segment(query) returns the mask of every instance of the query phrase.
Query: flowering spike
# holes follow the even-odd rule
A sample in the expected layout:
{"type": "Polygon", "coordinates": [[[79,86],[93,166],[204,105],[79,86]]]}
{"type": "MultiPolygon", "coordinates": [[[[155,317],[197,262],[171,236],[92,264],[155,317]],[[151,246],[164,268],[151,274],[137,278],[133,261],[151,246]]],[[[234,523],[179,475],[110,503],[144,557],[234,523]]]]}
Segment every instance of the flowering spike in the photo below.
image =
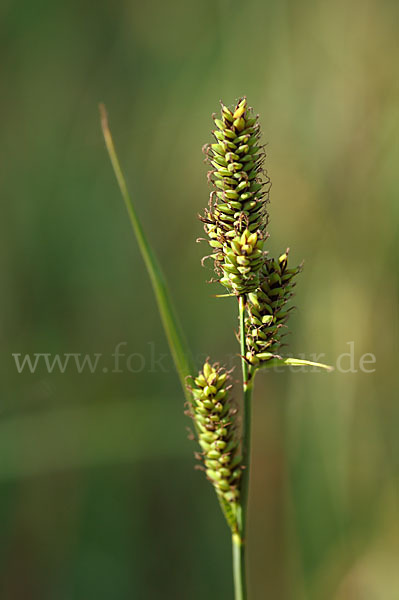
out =
{"type": "Polygon", "coordinates": [[[291,309],[286,306],[292,296],[292,290],[295,285],[293,279],[300,272],[302,265],[292,269],[288,269],[288,250],[277,259],[266,258],[262,267],[260,278],[260,286],[255,292],[248,295],[246,327],[246,342],[247,352],[245,357],[249,364],[254,368],[262,366],[267,362],[277,357],[281,346],[286,322],[291,309]]]}
{"type": "Polygon", "coordinates": [[[194,380],[194,386],[190,388],[193,397],[192,412],[198,434],[198,440],[203,452],[201,456],[207,476],[214,486],[229,524],[232,530],[236,529],[236,512],[239,495],[239,486],[241,474],[241,458],[238,452],[239,441],[236,434],[236,422],[235,413],[228,398],[230,386],[228,373],[216,364],[211,365],[207,360],[202,369],[194,380]]]}
{"type": "Polygon", "coordinates": [[[214,119],[217,129],[213,132],[216,142],[205,147],[205,151],[213,169],[207,174],[214,187],[209,207],[201,218],[211,246],[214,250],[215,268],[220,278],[219,280],[228,290],[236,295],[241,295],[255,290],[259,283],[259,274],[264,258],[263,245],[266,238],[268,188],[269,180],[263,173],[264,151],[258,144],[260,136],[260,128],[257,117],[253,118],[247,104],[247,100],[244,98],[239,100],[235,107],[231,110],[222,104],[221,118],[214,119]]]}

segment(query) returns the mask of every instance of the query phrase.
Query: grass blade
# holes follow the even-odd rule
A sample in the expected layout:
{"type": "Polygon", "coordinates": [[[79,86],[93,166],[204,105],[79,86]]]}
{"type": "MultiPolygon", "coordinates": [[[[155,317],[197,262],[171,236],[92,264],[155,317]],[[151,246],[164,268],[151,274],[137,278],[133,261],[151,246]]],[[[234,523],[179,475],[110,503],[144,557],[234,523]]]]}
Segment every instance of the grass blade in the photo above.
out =
{"type": "Polygon", "coordinates": [[[277,358],[273,358],[261,365],[259,368],[270,368],[282,366],[291,366],[298,367],[307,366],[316,367],[330,371],[334,370],[334,367],[322,363],[314,362],[302,359],[294,358],[287,358],[281,359],[277,358]]]}
{"type": "Polygon", "coordinates": [[[156,298],[161,318],[173,358],[185,396],[191,403],[191,397],[186,387],[186,377],[194,374],[194,367],[190,352],[182,329],[177,317],[162,271],[150,244],[145,234],[132,199],[129,194],[125,179],[119,162],[109,127],[105,105],[99,104],[102,129],[106,146],[112,165],[139,247],[149,275],[156,298]]]}

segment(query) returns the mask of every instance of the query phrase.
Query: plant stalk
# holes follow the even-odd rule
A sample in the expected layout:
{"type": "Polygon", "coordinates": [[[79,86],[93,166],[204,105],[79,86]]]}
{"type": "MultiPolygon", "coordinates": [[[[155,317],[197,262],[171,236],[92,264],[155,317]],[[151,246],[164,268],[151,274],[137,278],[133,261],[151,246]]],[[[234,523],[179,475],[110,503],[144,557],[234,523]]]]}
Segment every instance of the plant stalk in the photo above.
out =
{"type": "Polygon", "coordinates": [[[233,535],[232,541],[233,553],[233,563],[235,596],[235,600],[247,600],[246,571],[246,547],[247,513],[250,467],[251,433],[251,405],[253,385],[249,378],[249,369],[248,364],[245,359],[246,351],[245,328],[245,295],[239,296],[239,321],[242,371],[243,381],[244,417],[242,435],[242,451],[244,468],[241,482],[240,505],[238,512],[238,535],[233,535]]]}
{"type": "Polygon", "coordinates": [[[246,600],[247,597],[246,590],[245,556],[245,547],[239,534],[233,534],[232,539],[233,567],[234,586],[235,596],[234,595],[235,600],[246,600]]]}

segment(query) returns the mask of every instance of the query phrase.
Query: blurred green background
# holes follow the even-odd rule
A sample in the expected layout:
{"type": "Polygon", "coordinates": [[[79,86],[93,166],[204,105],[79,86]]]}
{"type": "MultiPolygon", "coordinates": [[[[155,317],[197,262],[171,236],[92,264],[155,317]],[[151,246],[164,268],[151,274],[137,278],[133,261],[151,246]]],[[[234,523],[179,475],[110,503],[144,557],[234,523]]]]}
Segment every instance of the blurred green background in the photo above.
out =
{"type": "MultiPolygon", "coordinates": [[[[206,284],[212,273],[199,264],[208,247],[194,243],[203,230],[196,216],[207,203],[209,191],[201,146],[210,140],[211,114],[245,94],[260,116],[268,147],[267,167],[272,183],[268,248],[273,255],[290,246],[293,261],[306,260],[297,291],[288,352],[307,356],[324,353],[324,360],[332,364],[353,347],[355,372],[288,372],[259,374],[255,393],[253,467],[250,492],[249,545],[251,600],[397,600],[399,596],[399,558],[397,355],[398,158],[397,3],[389,0],[288,1],[116,2],[3,0],[0,6],[1,40],[1,279],[0,523],[0,596],[2,600],[232,599],[229,534],[210,486],[194,468],[194,444],[187,439],[182,393],[169,354],[150,285],[107,159],[99,124],[97,102],[106,102],[116,144],[145,228],[159,255],[198,365],[205,355],[236,364],[236,308],[234,299],[213,299],[216,288],[206,284]],[[13,353],[103,354],[95,374],[69,365],[64,373],[48,371],[42,361],[34,373],[17,371],[13,353]],[[358,366],[364,353],[376,355],[375,372],[365,373],[358,366]],[[123,341],[120,373],[112,373],[114,347],[123,341]]],[[[340,366],[350,368],[348,355],[340,366]]]]}

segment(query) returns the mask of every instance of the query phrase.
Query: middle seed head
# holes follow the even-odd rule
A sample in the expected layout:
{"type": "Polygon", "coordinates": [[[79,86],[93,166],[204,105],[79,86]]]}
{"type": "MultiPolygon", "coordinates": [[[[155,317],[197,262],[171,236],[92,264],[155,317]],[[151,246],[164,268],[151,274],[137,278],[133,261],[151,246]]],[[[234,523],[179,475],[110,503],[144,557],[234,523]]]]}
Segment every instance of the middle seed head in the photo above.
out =
{"type": "Polygon", "coordinates": [[[260,367],[268,361],[276,357],[282,345],[286,322],[293,307],[286,308],[293,295],[293,289],[296,285],[295,278],[302,269],[302,265],[292,268],[288,268],[288,249],[276,260],[267,257],[261,271],[259,288],[248,296],[246,327],[246,344],[247,348],[246,359],[252,369],[260,367]]]}
{"type": "Polygon", "coordinates": [[[211,144],[206,147],[207,156],[213,168],[208,175],[215,188],[211,195],[209,207],[201,218],[211,246],[214,250],[215,269],[220,276],[220,281],[230,292],[239,295],[254,291],[259,285],[259,272],[264,260],[263,244],[266,237],[268,189],[269,179],[263,176],[264,151],[259,145],[260,129],[258,118],[251,115],[245,97],[237,103],[233,111],[222,104],[221,119],[214,118],[217,129],[213,131],[217,143],[211,144]]]}

